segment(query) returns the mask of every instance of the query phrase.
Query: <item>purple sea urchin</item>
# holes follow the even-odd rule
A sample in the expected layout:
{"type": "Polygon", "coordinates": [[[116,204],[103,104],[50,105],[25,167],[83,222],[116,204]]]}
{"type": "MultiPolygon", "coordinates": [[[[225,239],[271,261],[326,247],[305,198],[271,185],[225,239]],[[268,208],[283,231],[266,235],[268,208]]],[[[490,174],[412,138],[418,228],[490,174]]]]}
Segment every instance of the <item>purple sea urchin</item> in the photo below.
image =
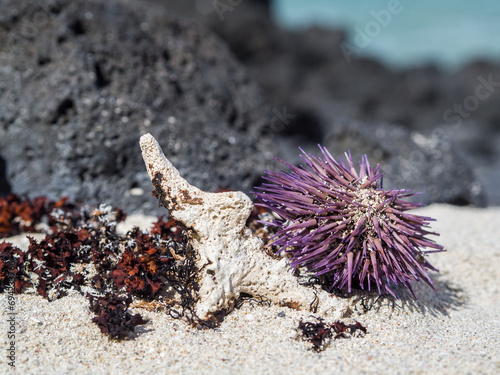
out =
{"type": "Polygon", "coordinates": [[[380,165],[372,169],[365,154],[361,159],[359,172],[355,169],[350,153],[346,155],[346,164],[340,157],[338,163],[324,147],[319,146],[324,157],[316,157],[303,151],[301,156],[307,167],[297,167],[280,161],[291,169],[289,173],[282,171],[277,173],[266,170],[264,178],[267,182],[255,193],[260,204],[274,211],[281,218],[272,223],[266,223],[279,227],[273,244],[291,255],[291,267],[301,266],[313,271],[318,275],[329,274],[333,279],[332,287],[342,288],[347,286],[350,293],[354,277],[358,277],[360,286],[364,289],[366,279],[368,290],[374,282],[379,292],[395,295],[390,288],[391,283],[405,285],[414,294],[410,282],[423,280],[435,291],[433,283],[426,270],[438,271],[423,257],[427,253],[444,251],[442,247],[425,236],[439,234],[425,230],[432,218],[407,213],[407,211],[422,205],[401,199],[415,194],[408,190],[397,189],[383,190],[380,165]]]}

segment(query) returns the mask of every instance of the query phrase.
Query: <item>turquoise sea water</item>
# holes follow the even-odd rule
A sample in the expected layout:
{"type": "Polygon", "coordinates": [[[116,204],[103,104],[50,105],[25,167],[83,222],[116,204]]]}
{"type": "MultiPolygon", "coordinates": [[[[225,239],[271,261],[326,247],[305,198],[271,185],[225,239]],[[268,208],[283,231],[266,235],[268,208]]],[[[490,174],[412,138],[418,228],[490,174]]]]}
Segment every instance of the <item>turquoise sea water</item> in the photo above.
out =
{"type": "Polygon", "coordinates": [[[474,60],[481,59],[500,63],[500,0],[384,0],[274,0],[273,11],[276,20],[283,26],[290,29],[302,28],[314,24],[344,28],[348,33],[348,45],[359,49],[355,54],[375,57],[396,68],[409,67],[432,62],[446,68],[457,68],[474,60]]]}

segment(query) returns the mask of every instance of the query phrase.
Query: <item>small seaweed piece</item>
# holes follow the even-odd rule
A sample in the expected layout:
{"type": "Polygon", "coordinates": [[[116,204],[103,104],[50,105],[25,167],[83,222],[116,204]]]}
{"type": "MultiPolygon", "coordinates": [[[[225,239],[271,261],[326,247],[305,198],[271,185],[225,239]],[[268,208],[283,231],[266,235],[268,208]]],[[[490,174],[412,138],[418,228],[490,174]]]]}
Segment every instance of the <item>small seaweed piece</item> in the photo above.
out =
{"type": "Polygon", "coordinates": [[[316,351],[321,351],[325,349],[332,339],[347,338],[354,336],[357,331],[359,331],[366,335],[367,331],[366,328],[360,323],[356,321],[354,324],[345,324],[344,322],[338,321],[330,324],[324,322],[324,320],[320,318],[316,318],[317,322],[311,321],[304,321],[300,320],[298,325],[297,330],[304,341],[308,341],[313,345],[312,349],[316,351]]]}
{"type": "Polygon", "coordinates": [[[341,338],[347,338],[353,336],[358,330],[366,334],[367,332],[366,328],[360,323],[356,321],[355,323],[351,324],[346,324],[340,321],[337,321],[330,325],[331,328],[335,333],[334,339],[341,338]]]}
{"type": "Polygon", "coordinates": [[[133,298],[129,295],[121,297],[113,293],[108,293],[102,297],[87,295],[90,305],[90,309],[96,316],[91,320],[98,325],[102,333],[107,334],[113,338],[120,339],[129,339],[134,333],[135,326],[146,324],[148,320],[143,318],[140,314],[136,314],[132,315],[128,310],[129,306],[133,298]]]}
{"type": "Polygon", "coordinates": [[[304,322],[301,320],[299,321],[298,328],[303,339],[308,341],[313,345],[313,349],[317,351],[324,350],[326,341],[332,337],[332,331],[330,327],[321,319],[317,322],[304,322]]]}
{"type": "Polygon", "coordinates": [[[263,306],[270,307],[272,303],[270,300],[260,295],[253,296],[245,293],[241,293],[239,298],[236,300],[234,308],[239,309],[246,303],[247,303],[252,307],[259,306],[263,306]]]}

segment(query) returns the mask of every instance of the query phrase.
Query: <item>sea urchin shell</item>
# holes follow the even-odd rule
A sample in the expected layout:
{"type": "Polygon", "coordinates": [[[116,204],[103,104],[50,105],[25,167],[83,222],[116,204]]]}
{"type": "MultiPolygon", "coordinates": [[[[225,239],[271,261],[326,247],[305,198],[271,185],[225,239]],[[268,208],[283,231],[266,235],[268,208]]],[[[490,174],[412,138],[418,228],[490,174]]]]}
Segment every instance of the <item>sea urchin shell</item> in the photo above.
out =
{"type": "Polygon", "coordinates": [[[355,168],[350,153],[346,155],[346,164],[340,157],[338,163],[324,147],[319,146],[324,157],[316,157],[303,151],[301,156],[307,166],[297,167],[282,161],[291,171],[275,173],[267,170],[264,179],[268,181],[255,193],[260,204],[274,211],[281,218],[272,223],[266,223],[279,227],[272,243],[291,255],[291,267],[305,267],[319,275],[328,274],[333,282],[331,287],[342,288],[347,285],[349,293],[354,278],[358,278],[360,286],[364,289],[366,280],[368,288],[375,282],[379,293],[395,294],[390,288],[391,283],[405,285],[415,295],[411,287],[411,281],[424,281],[435,291],[427,270],[438,271],[423,257],[427,253],[444,251],[442,247],[425,236],[438,234],[424,229],[434,219],[405,212],[422,205],[401,199],[415,194],[410,191],[398,189],[383,190],[380,165],[372,169],[365,154],[360,163],[359,173],[355,168]]]}

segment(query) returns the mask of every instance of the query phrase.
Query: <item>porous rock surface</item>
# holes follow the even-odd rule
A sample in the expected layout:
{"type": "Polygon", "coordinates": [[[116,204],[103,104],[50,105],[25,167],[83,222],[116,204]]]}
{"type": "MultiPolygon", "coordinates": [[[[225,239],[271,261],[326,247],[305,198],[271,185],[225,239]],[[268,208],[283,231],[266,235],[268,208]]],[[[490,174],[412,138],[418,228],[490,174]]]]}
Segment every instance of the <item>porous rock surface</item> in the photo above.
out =
{"type": "Polygon", "coordinates": [[[125,208],[128,212],[141,211],[153,214],[160,211],[150,194],[150,183],[141,163],[137,141],[141,133],[152,132],[169,150],[169,155],[189,181],[205,189],[229,188],[247,191],[253,186],[274,153],[270,138],[262,134],[262,129],[269,117],[269,111],[262,101],[257,88],[221,41],[210,32],[189,21],[181,20],[162,7],[131,0],[98,1],[94,0],[6,0],[1,3],[0,30],[0,193],[12,192],[33,196],[43,194],[55,199],[64,196],[90,203],[110,203],[125,208]]]}
{"type": "Polygon", "coordinates": [[[196,264],[201,273],[199,281],[199,294],[200,298],[195,307],[198,317],[205,318],[209,314],[230,306],[241,293],[264,297],[272,302],[300,309],[308,309],[319,298],[318,312],[333,317],[339,318],[345,307],[346,302],[322,290],[315,291],[300,285],[297,278],[293,276],[286,259],[275,260],[262,250],[263,245],[261,240],[253,235],[246,226],[246,222],[253,208],[253,204],[249,197],[240,192],[207,193],[187,183],[166,157],[155,139],[149,133],[141,137],[140,142],[144,161],[155,190],[155,195],[163,206],[169,210],[171,217],[183,223],[190,231],[189,237],[192,245],[197,254],[196,264]]]}

